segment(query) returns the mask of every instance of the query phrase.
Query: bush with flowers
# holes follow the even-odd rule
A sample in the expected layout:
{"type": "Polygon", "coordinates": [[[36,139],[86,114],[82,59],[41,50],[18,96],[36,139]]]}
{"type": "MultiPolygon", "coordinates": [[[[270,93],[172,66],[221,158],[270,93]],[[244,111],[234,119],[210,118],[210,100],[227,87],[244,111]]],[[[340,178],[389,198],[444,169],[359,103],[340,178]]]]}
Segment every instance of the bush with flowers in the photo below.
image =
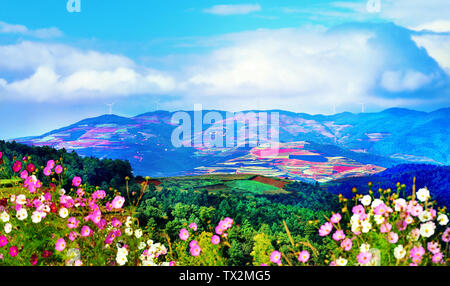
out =
{"type": "Polygon", "coordinates": [[[385,190],[378,190],[380,196],[376,199],[369,183],[369,195],[358,195],[356,188],[354,191],[355,195],[351,201],[340,196],[340,200],[343,204],[342,213],[334,213],[319,229],[319,235],[329,240],[333,240],[335,245],[330,254],[329,265],[343,266],[348,265],[367,265],[404,266],[409,265],[413,266],[420,265],[448,265],[448,243],[450,239],[450,230],[447,226],[448,222],[448,215],[445,208],[436,207],[436,202],[430,200],[430,191],[425,188],[421,188],[416,192],[414,183],[412,196],[404,198],[404,185],[397,184],[396,193],[389,189],[385,190]]]}
{"type": "MultiPolygon", "coordinates": [[[[148,234],[139,227],[139,221],[133,217],[134,205],[125,205],[125,198],[117,194],[110,196],[105,191],[83,184],[82,179],[76,176],[71,178],[72,188],[67,191],[61,188],[65,171],[62,162],[50,160],[41,168],[44,176],[52,179],[52,184],[45,187],[37,177],[40,170],[30,163],[18,160],[13,163],[12,170],[15,175],[13,187],[3,191],[0,196],[0,265],[42,265],[57,266],[64,265],[68,266],[117,265],[170,265],[163,260],[167,252],[165,246],[148,239],[148,234]]],[[[141,192],[145,192],[147,184],[143,184],[141,192]]]]}

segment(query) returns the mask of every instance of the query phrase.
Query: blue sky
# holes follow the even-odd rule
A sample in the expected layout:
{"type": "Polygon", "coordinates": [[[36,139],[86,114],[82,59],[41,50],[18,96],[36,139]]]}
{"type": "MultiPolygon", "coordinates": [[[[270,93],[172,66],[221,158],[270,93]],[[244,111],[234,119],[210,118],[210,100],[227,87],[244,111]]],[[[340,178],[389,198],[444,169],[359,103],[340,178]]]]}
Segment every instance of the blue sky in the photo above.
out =
{"type": "Polygon", "coordinates": [[[108,103],[114,103],[114,114],[131,116],[157,109],[192,109],[197,102],[208,108],[228,110],[268,109],[277,108],[299,112],[331,114],[333,110],[359,112],[363,102],[369,112],[396,106],[428,111],[450,106],[450,7],[445,0],[371,0],[376,6],[367,5],[367,0],[343,1],[282,0],[278,1],[213,1],[145,0],[123,1],[81,0],[81,13],[68,13],[65,1],[39,0],[2,0],[0,11],[0,138],[5,139],[40,134],[87,117],[97,116],[108,112],[108,103]]]}

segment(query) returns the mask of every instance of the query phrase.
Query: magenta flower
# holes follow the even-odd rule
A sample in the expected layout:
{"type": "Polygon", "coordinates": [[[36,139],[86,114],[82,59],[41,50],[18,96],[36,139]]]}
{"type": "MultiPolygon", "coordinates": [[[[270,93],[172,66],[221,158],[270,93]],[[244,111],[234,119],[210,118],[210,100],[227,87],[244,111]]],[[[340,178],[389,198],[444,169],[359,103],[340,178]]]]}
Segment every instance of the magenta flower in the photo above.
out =
{"type": "Polygon", "coordinates": [[[215,233],[219,235],[222,235],[224,230],[220,225],[219,225],[215,227],[215,233]]]}
{"type": "Polygon", "coordinates": [[[371,259],[372,258],[372,254],[369,252],[361,252],[357,255],[357,259],[358,263],[362,264],[363,265],[367,264],[371,259]]]}
{"type": "Polygon", "coordinates": [[[201,251],[201,249],[198,245],[190,249],[190,251],[191,255],[195,257],[200,255],[201,251]]]}
{"type": "Polygon", "coordinates": [[[374,214],[377,215],[383,215],[387,212],[387,208],[385,204],[383,203],[381,203],[375,207],[374,210],[374,214]]]}
{"type": "Polygon", "coordinates": [[[342,216],[338,213],[334,214],[333,214],[330,219],[332,223],[339,223],[342,218],[342,216]]]}
{"type": "Polygon", "coordinates": [[[18,254],[18,248],[15,246],[13,246],[9,248],[9,255],[12,257],[16,257],[18,254]]]}
{"type": "Polygon", "coordinates": [[[62,238],[61,238],[57,240],[55,244],[55,249],[60,252],[64,250],[66,246],[66,243],[64,239],[62,238]]]}
{"type": "Polygon", "coordinates": [[[303,263],[305,263],[309,260],[310,256],[309,252],[305,250],[303,251],[301,251],[298,257],[298,260],[303,263]]]}
{"type": "Polygon", "coordinates": [[[273,251],[270,256],[270,261],[277,264],[281,263],[281,253],[278,251],[273,251]]]}
{"type": "Polygon", "coordinates": [[[122,222],[116,218],[113,218],[111,221],[112,226],[116,228],[120,227],[122,224],[122,222]]]}
{"type": "Polygon", "coordinates": [[[8,240],[6,236],[0,236],[0,247],[3,247],[8,244],[8,240]]]}
{"type": "Polygon", "coordinates": [[[341,247],[346,251],[350,251],[352,249],[353,243],[352,245],[352,240],[348,238],[344,239],[341,243],[341,247]]]}
{"type": "Polygon", "coordinates": [[[69,229],[73,229],[77,228],[80,222],[81,221],[78,221],[75,217],[71,217],[68,219],[68,223],[67,226],[69,229]]]}
{"type": "Polygon", "coordinates": [[[319,231],[319,235],[322,236],[326,236],[332,231],[333,227],[333,225],[329,222],[324,223],[320,228],[319,231]]]}
{"type": "Polygon", "coordinates": [[[346,236],[342,230],[338,230],[333,234],[332,238],[336,241],[339,241],[345,239],[346,236]]]}
{"type": "Polygon", "coordinates": [[[22,168],[22,163],[20,161],[16,161],[13,165],[12,170],[16,173],[18,173],[22,168]]]}
{"type": "Polygon", "coordinates": [[[61,165],[57,165],[55,168],[55,173],[57,174],[61,174],[63,170],[62,166],[61,165]]]}
{"type": "Polygon", "coordinates": [[[193,222],[189,224],[189,228],[193,230],[193,231],[197,231],[198,227],[196,223],[194,222],[193,222]]]}
{"type": "Polygon", "coordinates": [[[220,237],[217,235],[213,235],[211,239],[211,243],[215,245],[219,244],[220,242],[220,237]]]}
{"type": "Polygon", "coordinates": [[[180,230],[179,237],[181,240],[186,241],[189,237],[189,233],[187,229],[184,228],[180,230]]]}
{"type": "Polygon", "coordinates": [[[81,178],[76,176],[76,177],[73,178],[72,182],[73,186],[77,187],[81,185],[82,180],[81,178]]]}

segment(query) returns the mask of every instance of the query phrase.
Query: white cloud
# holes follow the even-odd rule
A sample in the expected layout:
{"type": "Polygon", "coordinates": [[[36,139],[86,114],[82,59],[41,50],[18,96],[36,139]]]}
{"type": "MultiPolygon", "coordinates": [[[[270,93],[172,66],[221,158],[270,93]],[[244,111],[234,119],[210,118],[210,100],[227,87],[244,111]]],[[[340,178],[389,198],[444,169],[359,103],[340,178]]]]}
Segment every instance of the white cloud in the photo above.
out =
{"type": "Polygon", "coordinates": [[[117,96],[126,96],[134,94],[161,93],[172,91],[175,87],[174,79],[170,75],[145,67],[140,67],[130,59],[121,55],[105,54],[94,51],[83,51],[63,44],[49,44],[29,42],[24,42],[14,45],[0,46],[0,69],[19,74],[30,74],[24,78],[17,78],[9,82],[0,78],[0,88],[3,92],[3,98],[11,98],[43,102],[73,99],[110,97],[117,96]]]}
{"type": "Polygon", "coordinates": [[[425,48],[430,56],[435,59],[444,70],[450,75],[450,35],[416,35],[411,38],[416,42],[419,47],[425,48]]]}
{"type": "Polygon", "coordinates": [[[17,34],[35,37],[38,38],[53,38],[62,36],[63,34],[60,30],[54,27],[32,30],[28,29],[27,27],[23,25],[11,24],[3,22],[0,21],[0,33],[17,34]]]}
{"type": "Polygon", "coordinates": [[[216,5],[210,8],[202,10],[206,13],[225,16],[226,15],[241,15],[259,11],[261,10],[261,6],[257,4],[239,4],[235,5],[216,5]]]}
{"type": "Polygon", "coordinates": [[[433,79],[433,75],[426,75],[420,72],[415,71],[411,70],[407,70],[406,72],[400,71],[385,71],[382,75],[381,82],[381,86],[387,90],[391,92],[413,91],[422,87],[430,83],[433,79]]]}

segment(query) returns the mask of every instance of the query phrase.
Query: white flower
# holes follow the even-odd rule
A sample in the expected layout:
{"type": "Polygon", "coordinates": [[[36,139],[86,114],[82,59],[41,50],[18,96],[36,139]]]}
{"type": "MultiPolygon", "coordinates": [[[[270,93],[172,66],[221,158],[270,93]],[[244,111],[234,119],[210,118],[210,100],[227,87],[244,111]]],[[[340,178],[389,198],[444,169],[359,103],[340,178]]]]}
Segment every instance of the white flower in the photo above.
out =
{"type": "Polygon", "coordinates": [[[346,266],[348,261],[347,259],[340,257],[336,260],[336,265],[339,266],[346,266]]]}
{"type": "Polygon", "coordinates": [[[11,232],[12,230],[12,225],[10,223],[6,223],[8,224],[5,224],[4,229],[5,233],[7,234],[11,232]]]}
{"type": "Polygon", "coordinates": [[[139,246],[138,247],[139,250],[141,250],[145,248],[146,247],[146,243],[144,242],[140,242],[139,246]]]}
{"type": "Polygon", "coordinates": [[[394,204],[395,208],[394,206],[395,211],[397,211],[397,212],[405,210],[407,205],[406,200],[402,198],[401,198],[394,200],[394,204]]]}
{"type": "Polygon", "coordinates": [[[365,206],[369,206],[371,203],[372,199],[370,195],[366,195],[364,196],[360,199],[361,203],[365,206]]]}
{"type": "Polygon", "coordinates": [[[136,238],[138,238],[142,237],[143,233],[141,229],[136,229],[134,233],[136,238]]]}
{"type": "Polygon", "coordinates": [[[124,247],[120,247],[122,248],[118,248],[117,255],[119,256],[123,256],[121,255],[126,256],[128,255],[128,250],[124,247]]]}
{"type": "Polygon", "coordinates": [[[26,203],[26,196],[22,194],[20,196],[19,194],[16,198],[16,203],[21,205],[25,205],[26,203]]]}
{"type": "Polygon", "coordinates": [[[420,229],[420,235],[423,237],[427,237],[427,238],[433,235],[435,231],[436,226],[435,226],[434,222],[429,222],[421,224],[420,229]]]}
{"type": "Polygon", "coordinates": [[[37,223],[41,222],[42,218],[41,213],[37,211],[33,212],[33,213],[31,217],[33,223],[37,223]]]}
{"type": "Polygon", "coordinates": [[[28,216],[28,214],[25,208],[21,208],[17,213],[16,215],[17,219],[21,220],[21,221],[25,220],[28,216]]]}
{"type": "Polygon", "coordinates": [[[125,233],[129,236],[133,235],[133,231],[131,227],[130,229],[129,227],[125,229],[125,233]]]}
{"type": "Polygon", "coordinates": [[[15,202],[16,198],[16,196],[15,195],[11,195],[10,200],[10,202],[15,202]]]}
{"type": "Polygon", "coordinates": [[[59,212],[60,217],[62,218],[66,218],[69,214],[69,213],[68,209],[64,208],[61,208],[59,212]]]}
{"type": "Polygon", "coordinates": [[[59,195],[63,195],[67,192],[63,189],[60,189],[59,191],[59,195]]]}
{"type": "Polygon", "coordinates": [[[372,227],[371,223],[367,221],[363,221],[362,223],[361,221],[361,226],[362,230],[360,230],[364,233],[365,233],[369,232],[372,227]]]}
{"type": "Polygon", "coordinates": [[[360,246],[360,251],[363,252],[369,252],[370,248],[370,245],[365,243],[360,246]]]}
{"type": "Polygon", "coordinates": [[[439,224],[445,226],[443,225],[448,225],[446,224],[450,221],[449,220],[446,214],[439,214],[438,219],[437,217],[437,222],[438,220],[439,224]]]}
{"type": "Polygon", "coordinates": [[[382,224],[385,220],[384,216],[380,215],[374,215],[374,219],[377,225],[378,225],[382,224]]]}
{"type": "Polygon", "coordinates": [[[379,199],[375,199],[375,201],[374,199],[371,205],[372,208],[374,208],[381,204],[385,204],[384,203],[383,201],[379,199]]]}
{"type": "Polygon", "coordinates": [[[417,198],[422,202],[424,202],[430,198],[430,193],[427,189],[423,188],[421,188],[416,194],[417,198]]]}
{"type": "Polygon", "coordinates": [[[10,218],[9,214],[4,211],[4,212],[1,213],[0,218],[2,221],[3,222],[5,223],[9,221],[10,219],[10,218]]]}
{"type": "Polygon", "coordinates": [[[426,222],[432,219],[432,215],[431,215],[430,211],[422,211],[420,215],[419,216],[419,220],[422,222],[426,222]]]}
{"type": "Polygon", "coordinates": [[[150,246],[154,243],[154,241],[150,239],[147,241],[147,245],[150,246]]]}
{"type": "Polygon", "coordinates": [[[123,255],[118,255],[116,258],[117,263],[121,266],[125,265],[128,261],[127,257],[123,255]]]}
{"type": "Polygon", "coordinates": [[[404,249],[402,245],[398,245],[394,250],[394,256],[396,259],[400,259],[404,258],[406,254],[406,250],[404,249]]]}

